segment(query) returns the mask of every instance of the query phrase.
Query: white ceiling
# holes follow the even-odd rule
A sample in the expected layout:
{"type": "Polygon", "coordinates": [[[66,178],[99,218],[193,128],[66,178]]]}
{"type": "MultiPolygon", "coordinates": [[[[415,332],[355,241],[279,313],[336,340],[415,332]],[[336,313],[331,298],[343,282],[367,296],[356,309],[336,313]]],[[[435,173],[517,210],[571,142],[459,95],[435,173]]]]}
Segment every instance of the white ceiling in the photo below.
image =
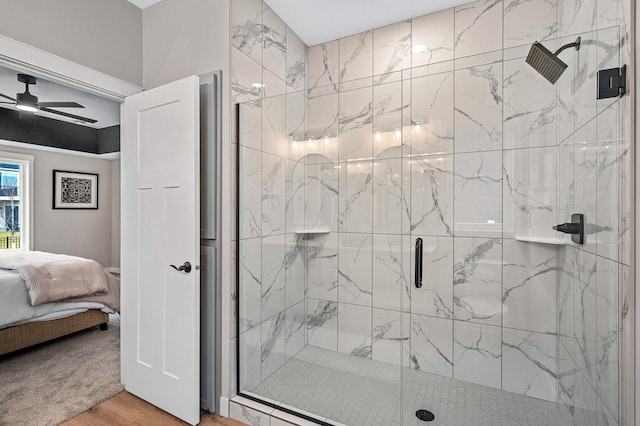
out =
{"type": "Polygon", "coordinates": [[[471,2],[468,0],[264,0],[268,5],[309,47],[322,43],[405,20],[471,2]]]}
{"type": "MultiPolygon", "coordinates": [[[[38,78],[37,85],[30,85],[30,93],[38,97],[40,102],[63,101],[77,102],[86,108],[51,108],[64,112],[98,120],[98,122],[93,124],[82,122],[55,114],[40,111],[35,114],[45,117],[87,126],[94,128],[103,128],[112,126],[120,123],[120,103],[86,93],[72,88],[38,78]]],[[[24,84],[17,81],[17,71],[0,66],[0,92],[15,99],[17,93],[24,93],[24,84]]],[[[0,103],[0,107],[17,110],[14,105],[0,103]]],[[[10,101],[0,97],[0,102],[10,101]]]]}

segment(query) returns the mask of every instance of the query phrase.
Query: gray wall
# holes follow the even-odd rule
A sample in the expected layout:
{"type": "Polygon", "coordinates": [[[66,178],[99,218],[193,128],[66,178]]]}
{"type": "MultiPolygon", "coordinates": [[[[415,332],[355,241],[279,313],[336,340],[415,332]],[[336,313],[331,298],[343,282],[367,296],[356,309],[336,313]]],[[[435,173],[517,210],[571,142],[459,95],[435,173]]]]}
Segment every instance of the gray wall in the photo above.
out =
{"type": "MultiPolygon", "coordinates": [[[[112,180],[112,170],[119,170],[119,166],[114,166],[114,161],[6,146],[0,144],[0,151],[34,155],[34,246],[35,250],[81,256],[95,260],[105,267],[119,265],[119,241],[117,250],[112,250],[112,228],[114,224],[112,217],[112,200],[116,198],[119,212],[119,187],[118,182],[112,180]],[[99,210],[53,210],[52,205],[53,169],[95,173],[99,175],[99,210]]],[[[119,226],[119,219],[115,226],[119,226]]]]}
{"type": "Polygon", "coordinates": [[[126,0],[0,0],[0,12],[2,19],[0,34],[139,86],[142,84],[142,11],[126,0]]]}
{"type": "Polygon", "coordinates": [[[219,69],[227,72],[229,61],[229,0],[165,0],[143,10],[143,85],[146,90],[191,75],[199,75],[219,69]]]}

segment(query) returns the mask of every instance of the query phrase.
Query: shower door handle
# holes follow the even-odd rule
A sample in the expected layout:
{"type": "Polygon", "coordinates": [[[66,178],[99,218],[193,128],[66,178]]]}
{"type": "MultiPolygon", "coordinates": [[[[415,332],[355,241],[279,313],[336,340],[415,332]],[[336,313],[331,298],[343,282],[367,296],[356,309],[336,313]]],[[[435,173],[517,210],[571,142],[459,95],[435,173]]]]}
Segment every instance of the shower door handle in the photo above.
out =
{"type": "Polygon", "coordinates": [[[423,242],[421,238],[417,238],[415,245],[415,284],[416,288],[421,288],[422,286],[423,259],[423,242]]]}

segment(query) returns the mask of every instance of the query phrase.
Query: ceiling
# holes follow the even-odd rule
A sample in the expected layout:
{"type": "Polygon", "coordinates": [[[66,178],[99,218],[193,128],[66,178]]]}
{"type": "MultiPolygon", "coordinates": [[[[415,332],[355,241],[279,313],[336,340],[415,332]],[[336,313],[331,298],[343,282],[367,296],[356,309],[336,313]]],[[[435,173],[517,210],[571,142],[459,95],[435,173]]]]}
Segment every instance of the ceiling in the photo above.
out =
{"type": "MultiPolygon", "coordinates": [[[[471,2],[471,0],[322,0],[264,0],[267,5],[302,39],[307,46],[315,45],[391,24],[471,2]]],[[[142,9],[157,3],[162,0],[127,0],[142,9]]]]}
{"type": "Polygon", "coordinates": [[[263,0],[309,47],[322,43],[405,20],[471,2],[467,0],[321,0],[263,0]]]}
{"type": "MultiPolygon", "coordinates": [[[[38,78],[36,85],[30,86],[30,93],[38,97],[40,102],[63,101],[77,102],[86,108],[51,108],[61,111],[98,120],[98,122],[93,124],[83,122],[67,117],[40,111],[35,114],[42,116],[98,129],[113,126],[120,123],[120,103],[90,94],[62,85],[38,78]]],[[[17,71],[0,66],[0,93],[15,98],[17,93],[23,93],[25,88],[24,84],[17,81],[17,71]]],[[[0,103],[0,107],[17,110],[14,105],[0,103]]],[[[0,101],[6,101],[3,97],[0,101]]]]}

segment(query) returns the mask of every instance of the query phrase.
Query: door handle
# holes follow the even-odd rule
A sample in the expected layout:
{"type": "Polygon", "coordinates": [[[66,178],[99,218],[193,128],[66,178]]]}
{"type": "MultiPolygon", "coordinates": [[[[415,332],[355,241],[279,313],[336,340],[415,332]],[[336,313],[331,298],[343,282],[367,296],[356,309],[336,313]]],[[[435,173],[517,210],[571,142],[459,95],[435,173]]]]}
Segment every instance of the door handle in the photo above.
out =
{"type": "Polygon", "coordinates": [[[192,269],[192,266],[190,262],[189,261],[185,261],[181,266],[177,267],[176,266],[171,264],[169,266],[178,271],[181,271],[186,273],[190,273],[192,269]]]}
{"type": "Polygon", "coordinates": [[[415,284],[416,288],[422,288],[423,259],[423,242],[421,238],[417,238],[415,245],[415,284]]]}

